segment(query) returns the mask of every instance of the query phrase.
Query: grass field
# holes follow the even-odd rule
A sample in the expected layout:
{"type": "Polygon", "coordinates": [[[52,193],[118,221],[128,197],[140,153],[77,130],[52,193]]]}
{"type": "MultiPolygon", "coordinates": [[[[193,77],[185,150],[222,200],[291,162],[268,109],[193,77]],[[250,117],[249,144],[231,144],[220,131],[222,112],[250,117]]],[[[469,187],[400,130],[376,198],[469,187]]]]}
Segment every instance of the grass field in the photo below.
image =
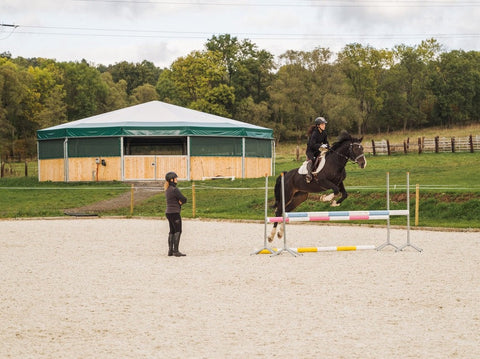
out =
{"type": "MultiPolygon", "coordinates": [[[[480,153],[428,153],[421,154],[411,153],[407,155],[377,156],[367,155],[368,166],[363,170],[352,164],[347,164],[347,177],[345,184],[350,196],[341,206],[341,210],[383,209],[386,205],[386,171],[390,173],[391,199],[391,209],[406,208],[405,195],[406,173],[410,172],[412,219],[414,207],[416,183],[420,186],[419,226],[467,228],[480,228],[480,165],[480,153]]],[[[38,183],[36,161],[28,161],[27,165],[28,177],[24,177],[26,163],[5,164],[8,171],[5,178],[0,178],[0,218],[63,216],[65,209],[83,206],[116,196],[130,190],[130,185],[122,183],[38,183]]],[[[204,218],[261,220],[264,215],[264,194],[265,178],[251,179],[200,181],[196,183],[196,217],[204,218]]],[[[452,129],[434,128],[418,131],[400,132],[364,135],[364,141],[388,139],[393,143],[400,143],[407,138],[442,136],[446,137],[475,135],[480,133],[480,124],[452,129]]],[[[296,143],[281,143],[276,149],[275,173],[298,167],[302,161],[296,161],[296,143]]],[[[160,194],[135,207],[133,216],[163,216],[165,198],[160,194]]],[[[307,211],[332,209],[326,204],[316,201],[316,195],[311,195],[310,199],[297,209],[307,211]]],[[[129,206],[111,211],[103,212],[99,215],[113,215],[130,216],[129,206]]],[[[179,185],[188,199],[192,198],[192,182],[184,182],[179,185]]],[[[193,217],[192,205],[188,202],[183,209],[183,217],[193,217]]],[[[269,187],[274,185],[275,175],[269,178],[269,187]]],[[[269,202],[273,202],[273,191],[269,190],[269,202]]],[[[399,223],[405,219],[393,219],[399,223]]],[[[301,149],[300,158],[304,156],[301,149]]]]}
{"type": "MultiPolygon", "coordinates": [[[[419,226],[463,228],[480,228],[480,192],[479,173],[480,153],[446,153],[442,154],[417,154],[386,156],[367,156],[368,165],[364,170],[353,164],[347,164],[347,177],[345,184],[350,196],[338,209],[349,210],[386,209],[386,171],[390,174],[391,209],[406,209],[405,195],[406,173],[410,172],[412,221],[415,204],[415,185],[419,183],[420,189],[419,226]]],[[[0,218],[64,216],[64,209],[82,206],[117,196],[130,190],[129,184],[119,183],[39,183],[35,177],[18,177],[0,179],[0,218]]],[[[262,220],[264,216],[264,196],[265,178],[253,179],[197,181],[195,193],[196,200],[195,217],[202,218],[262,220]]],[[[165,206],[163,194],[159,194],[135,207],[133,216],[162,216],[165,206]]],[[[276,173],[298,167],[300,163],[295,160],[295,156],[279,151],[276,164],[276,173]]],[[[192,199],[192,182],[181,182],[180,187],[190,201],[183,207],[183,217],[193,217],[192,199]]],[[[301,205],[297,210],[310,211],[332,210],[327,204],[316,201],[318,195],[311,195],[310,200],[301,205]]],[[[104,216],[109,215],[130,216],[130,207],[126,207],[100,213],[104,216]]],[[[392,224],[405,224],[405,218],[394,218],[392,224]]],[[[274,187],[275,175],[269,178],[269,187],[274,187]]],[[[269,190],[270,205],[273,201],[273,191],[269,190]]]]}

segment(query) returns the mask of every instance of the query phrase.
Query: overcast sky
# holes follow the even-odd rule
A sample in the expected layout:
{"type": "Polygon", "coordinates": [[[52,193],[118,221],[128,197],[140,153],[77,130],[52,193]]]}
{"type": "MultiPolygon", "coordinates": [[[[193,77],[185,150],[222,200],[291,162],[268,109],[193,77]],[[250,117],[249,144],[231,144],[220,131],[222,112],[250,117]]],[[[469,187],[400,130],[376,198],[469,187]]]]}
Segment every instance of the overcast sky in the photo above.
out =
{"type": "Polygon", "coordinates": [[[107,65],[125,61],[137,63],[147,59],[162,68],[167,67],[179,57],[184,56],[195,50],[204,50],[204,43],[214,35],[229,34],[240,39],[248,38],[260,48],[266,50],[277,56],[288,50],[312,50],[316,47],[324,47],[336,52],[340,50],[347,44],[355,42],[379,48],[391,49],[398,44],[417,45],[423,40],[434,37],[449,51],[455,49],[480,51],[480,1],[414,0],[387,1],[365,0],[325,1],[303,0],[0,0],[0,53],[9,52],[12,56],[53,58],[59,61],[79,61],[85,58],[89,63],[107,65]]]}

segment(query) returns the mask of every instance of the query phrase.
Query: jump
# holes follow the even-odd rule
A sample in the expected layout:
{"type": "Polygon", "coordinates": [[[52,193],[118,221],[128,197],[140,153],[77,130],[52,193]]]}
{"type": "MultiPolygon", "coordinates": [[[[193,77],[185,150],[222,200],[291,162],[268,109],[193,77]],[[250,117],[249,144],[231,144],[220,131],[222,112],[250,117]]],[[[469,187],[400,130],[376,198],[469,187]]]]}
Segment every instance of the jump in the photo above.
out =
{"type": "MultiPolygon", "coordinates": [[[[287,172],[283,172],[284,177],[285,195],[285,212],[291,212],[308,198],[309,193],[319,193],[332,190],[332,193],[321,196],[321,200],[325,202],[330,202],[332,206],[339,206],[348,196],[343,182],[346,177],[345,167],[348,161],[355,163],[361,168],[365,168],[367,163],[364,153],[363,147],[361,143],[363,138],[354,138],[344,130],[340,135],[337,140],[328,151],[325,156],[325,162],[322,169],[314,175],[310,183],[306,182],[306,175],[299,173],[299,168],[293,169],[287,172]],[[339,194],[341,194],[340,198],[336,200],[339,194]]],[[[276,180],[274,191],[275,197],[275,216],[280,217],[282,214],[282,204],[281,175],[276,180]]],[[[272,242],[276,233],[278,223],[274,223],[272,231],[268,237],[268,241],[272,242]]],[[[276,235],[280,238],[283,236],[281,228],[276,235]]]]}

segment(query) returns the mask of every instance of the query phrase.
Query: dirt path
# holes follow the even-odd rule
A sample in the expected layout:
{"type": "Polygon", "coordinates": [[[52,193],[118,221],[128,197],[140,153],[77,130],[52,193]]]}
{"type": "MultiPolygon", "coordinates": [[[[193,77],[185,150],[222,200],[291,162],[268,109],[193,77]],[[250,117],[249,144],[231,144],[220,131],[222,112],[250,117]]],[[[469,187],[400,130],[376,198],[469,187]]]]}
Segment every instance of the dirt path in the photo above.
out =
{"type": "MultiPolygon", "coordinates": [[[[80,207],[67,209],[63,212],[67,215],[76,216],[97,215],[99,212],[129,207],[131,203],[131,191],[127,191],[119,196],[80,207]]],[[[163,181],[161,182],[133,182],[134,188],[134,205],[137,205],[153,196],[158,194],[164,191],[163,186],[163,181]]]]}

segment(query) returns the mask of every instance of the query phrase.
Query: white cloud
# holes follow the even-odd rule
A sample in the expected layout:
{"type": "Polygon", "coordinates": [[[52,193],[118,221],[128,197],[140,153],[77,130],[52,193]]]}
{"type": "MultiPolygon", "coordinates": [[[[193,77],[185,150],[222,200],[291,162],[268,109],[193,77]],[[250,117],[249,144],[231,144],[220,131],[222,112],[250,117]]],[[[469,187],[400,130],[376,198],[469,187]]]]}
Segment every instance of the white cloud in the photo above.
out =
{"type": "MultiPolygon", "coordinates": [[[[412,6],[412,1],[368,1],[344,2],[345,6],[329,6],[336,2],[324,1],[325,6],[310,7],[304,6],[204,6],[192,4],[188,5],[168,5],[154,2],[59,1],[3,0],[0,4],[0,23],[21,25],[13,33],[11,28],[0,28],[0,52],[10,51],[13,56],[56,58],[61,61],[77,61],[84,58],[93,63],[111,64],[121,61],[139,62],[145,59],[154,62],[157,66],[168,67],[176,58],[204,48],[205,42],[214,34],[231,34],[241,39],[247,37],[260,48],[278,55],[288,50],[310,50],[319,46],[338,51],[347,43],[358,42],[380,48],[389,48],[402,43],[413,45],[433,36],[448,49],[480,50],[480,34],[477,20],[480,16],[480,6],[466,6],[472,2],[445,1],[439,6],[427,6],[428,2],[418,2],[421,6],[412,6]]],[[[293,4],[307,4],[298,0],[288,0],[293,4]]],[[[237,0],[231,0],[227,2],[235,4],[237,0]]],[[[255,0],[263,5],[267,2],[255,0]]],[[[222,0],[211,1],[218,4],[222,0]]]]}

